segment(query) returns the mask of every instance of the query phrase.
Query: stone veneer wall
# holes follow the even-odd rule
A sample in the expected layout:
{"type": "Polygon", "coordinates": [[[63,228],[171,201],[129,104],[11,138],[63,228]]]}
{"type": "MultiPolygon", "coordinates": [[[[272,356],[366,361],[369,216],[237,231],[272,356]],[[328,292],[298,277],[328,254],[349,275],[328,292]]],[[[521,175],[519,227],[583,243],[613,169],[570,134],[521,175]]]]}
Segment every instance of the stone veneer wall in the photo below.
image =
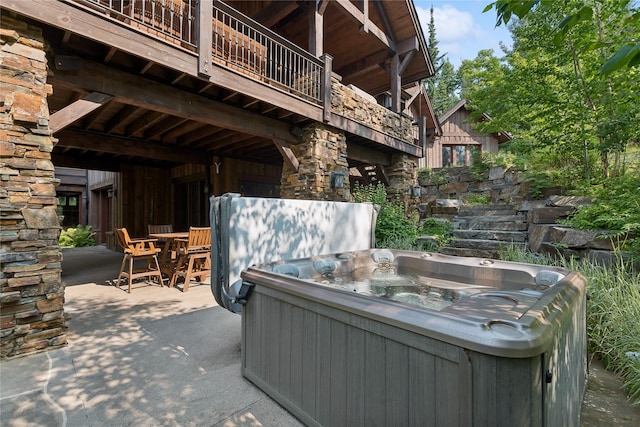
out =
{"type": "Polygon", "coordinates": [[[64,287],[61,281],[61,254],[58,244],[60,227],[56,211],[57,202],[55,188],[58,182],[55,178],[51,155],[54,143],[49,127],[48,97],[53,89],[46,83],[47,69],[44,41],[40,30],[3,13],[0,34],[0,83],[2,87],[0,94],[0,276],[0,357],[6,358],[66,344],[63,307],[64,287]]]}
{"type": "Polygon", "coordinates": [[[340,84],[336,78],[332,79],[331,108],[333,113],[346,117],[363,124],[397,139],[407,142],[413,143],[413,130],[412,119],[394,112],[358,94],[346,86],[340,84]]]}
{"type": "Polygon", "coordinates": [[[419,204],[419,199],[415,198],[410,195],[410,187],[416,185],[417,181],[417,159],[412,156],[404,154],[396,154],[392,156],[392,164],[386,168],[387,175],[389,179],[389,185],[387,188],[387,194],[390,199],[395,200],[400,200],[403,204],[407,212],[412,211],[419,204]]]}
{"type": "Polygon", "coordinates": [[[284,163],[281,181],[281,197],[289,199],[300,199],[338,201],[350,201],[350,188],[348,176],[348,164],[346,154],[347,150],[346,137],[344,133],[323,124],[318,123],[307,126],[303,131],[302,143],[297,145],[290,145],[291,149],[299,161],[299,169],[297,173],[284,163]],[[344,173],[344,187],[335,189],[331,187],[331,172],[344,173]]]}
{"type": "Polygon", "coordinates": [[[498,166],[487,171],[480,177],[474,176],[468,167],[458,167],[439,169],[433,169],[435,179],[427,180],[419,178],[418,181],[422,187],[420,204],[430,204],[439,199],[455,199],[464,201],[471,195],[485,195],[490,197],[492,203],[499,203],[512,204],[527,199],[530,188],[530,184],[522,179],[515,169],[498,166]]]}

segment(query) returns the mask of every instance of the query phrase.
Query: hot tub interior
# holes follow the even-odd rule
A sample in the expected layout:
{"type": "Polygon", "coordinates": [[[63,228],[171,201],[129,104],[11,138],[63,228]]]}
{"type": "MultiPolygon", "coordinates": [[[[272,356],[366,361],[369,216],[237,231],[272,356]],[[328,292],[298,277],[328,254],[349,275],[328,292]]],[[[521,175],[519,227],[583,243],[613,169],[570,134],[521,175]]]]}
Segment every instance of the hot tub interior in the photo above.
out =
{"type": "Polygon", "coordinates": [[[339,254],[334,257],[317,257],[309,259],[274,263],[263,267],[277,273],[292,276],[321,285],[362,295],[386,299],[426,309],[455,313],[461,316],[476,316],[489,307],[492,314],[502,318],[517,318],[540,298],[545,290],[556,284],[565,277],[567,271],[531,266],[513,265],[486,259],[467,262],[460,258],[453,258],[431,253],[421,253],[402,251],[375,250],[339,254]]]}

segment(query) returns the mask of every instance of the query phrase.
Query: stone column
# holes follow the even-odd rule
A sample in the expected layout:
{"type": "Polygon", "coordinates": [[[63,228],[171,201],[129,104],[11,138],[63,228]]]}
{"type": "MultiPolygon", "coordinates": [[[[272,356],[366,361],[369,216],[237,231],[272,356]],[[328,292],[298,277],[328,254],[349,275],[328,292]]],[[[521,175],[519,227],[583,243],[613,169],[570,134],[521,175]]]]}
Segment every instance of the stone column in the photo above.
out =
{"type": "Polygon", "coordinates": [[[46,83],[47,69],[44,41],[40,30],[3,13],[0,34],[0,145],[0,334],[0,357],[8,357],[55,347],[66,344],[63,307],[64,287],[61,281],[61,255],[58,243],[60,227],[56,211],[57,202],[55,188],[57,183],[51,158],[54,142],[49,129],[49,112],[46,97],[52,93],[52,87],[46,83]]]}
{"type": "Polygon", "coordinates": [[[281,198],[336,201],[350,201],[350,190],[348,170],[346,137],[344,133],[331,127],[318,123],[303,128],[302,143],[297,145],[290,145],[291,149],[299,161],[299,168],[297,172],[293,170],[285,163],[282,174],[281,183],[281,198]],[[344,179],[344,188],[331,188],[331,177],[332,173],[342,174],[344,179]]]}
{"type": "Polygon", "coordinates": [[[417,185],[417,161],[415,157],[407,154],[394,154],[392,157],[392,162],[390,166],[386,167],[386,171],[389,179],[389,185],[387,188],[387,197],[393,200],[399,200],[405,208],[405,212],[411,212],[416,209],[419,203],[419,198],[410,196],[410,186],[417,185]]]}

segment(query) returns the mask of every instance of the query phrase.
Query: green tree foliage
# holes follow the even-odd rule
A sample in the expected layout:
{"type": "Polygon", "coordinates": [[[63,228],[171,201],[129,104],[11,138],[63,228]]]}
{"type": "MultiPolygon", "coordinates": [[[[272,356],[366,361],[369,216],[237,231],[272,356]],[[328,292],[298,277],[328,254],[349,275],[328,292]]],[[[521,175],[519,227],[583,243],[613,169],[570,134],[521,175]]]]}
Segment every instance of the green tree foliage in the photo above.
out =
{"type": "Polygon", "coordinates": [[[430,100],[435,114],[439,116],[455,104],[459,99],[457,93],[459,86],[458,77],[454,67],[446,57],[446,53],[440,54],[438,47],[438,41],[436,35],[433,7],[430,8],[430,20],[428,28],[428,51],[433,63],[435,71],[435,75],[429,78],[425,82],[428,96],[430,100]]]}
{"type": "MultiPolygon", "coordinates": [[[[480,126],[481,130],[493,132],[508,129],[518,138],[510,146],[515,151],[522,154],[544,151],[559,163],[553,166],[561,168],[576,183],[582,179],[584,184],[603,181],[624,171],[623,155],[629,146],[639,143],[640,131],[637,125],[640,120],[640,74],[637,68],[624,68],[603,77],[600,72],[603,64],[631,36],[626,33],[629,17],[637,13],[629,1],[590,0],[585,3],[572,0],[539,2],[540,8],[525,2],[506,1],[491,3],[501,12],[501,22],[508,22],[512,14],[522,18],[511,22],[510,27],[514,43],[504,58],[497,59],[491,51],[482,51],[475,60],[464,62],[460,70],[463,97],[471,100],[471,106],[479,112],[487,112],[493,119],[480,126]],[[508,4],[508,8],[498,9],[508,4]]],[[[635,25],[636,34],[640,34],[640,29],[635,25]]]]}
{"type": "MultiPolygon", "coordinates": [[[[625,67],[635,67],[640,65],[640,33],[638,29],[640,22],[640,11],[632,10],[622,22],[623,26],[623,40],[622,45],[615,46],[614,53],[609,56],[602,65],[600,71],[600,75],[606,75],[625,67]]],[[[513,15],[522,18],[528,14],[536,7],[544,8],[552,6],[555,0],[531,0],[527,1],[517,0],[498,0],[488,5],[484,10],[485,13],[495,7],[497,17],[496,26],[508,23],[513,15]]],[[[564,38],[572,27],[582,22],[591,20],[594,14],[594,4],[596,8],[600,2],[583,3],[579,2],[573,12],[568,14],[560,24],[558,28],[557,40],[564,38]]],[[[630,7],[632,0],[617,0],[618,6],[630,7]]]]}

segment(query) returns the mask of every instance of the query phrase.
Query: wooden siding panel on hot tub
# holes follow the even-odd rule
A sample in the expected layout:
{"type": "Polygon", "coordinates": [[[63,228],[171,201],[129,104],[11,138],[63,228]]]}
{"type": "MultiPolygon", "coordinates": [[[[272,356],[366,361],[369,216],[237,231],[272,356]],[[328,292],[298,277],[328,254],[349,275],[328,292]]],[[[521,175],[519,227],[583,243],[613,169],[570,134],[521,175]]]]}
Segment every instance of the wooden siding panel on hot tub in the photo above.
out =
{"type": "Polygon", "coordinates": [[[273,295],[271,290],[261,288],[253,293],[243,315],[243,374],[289,408],[300,407],[302,412],[291,411],[307,424],[315,425],[315,421],[308,418],[307,413],[321,425],[415,425],[410,421],[432,418],[437,425],[461,425],[468,415],[459,413],[460,405],[470,407],[469,370],[464,352],[452,345],[425,337],[327,306],[313,307],[313,303],[293,296],[273,295]],[[416,344],[417,348],[406,344],[407,340],[416,344]],[[301,357],[302,363],[290,363],[301,357]],[[294,336],[305,338],[299,341],[293,340],[294,336]]]}

